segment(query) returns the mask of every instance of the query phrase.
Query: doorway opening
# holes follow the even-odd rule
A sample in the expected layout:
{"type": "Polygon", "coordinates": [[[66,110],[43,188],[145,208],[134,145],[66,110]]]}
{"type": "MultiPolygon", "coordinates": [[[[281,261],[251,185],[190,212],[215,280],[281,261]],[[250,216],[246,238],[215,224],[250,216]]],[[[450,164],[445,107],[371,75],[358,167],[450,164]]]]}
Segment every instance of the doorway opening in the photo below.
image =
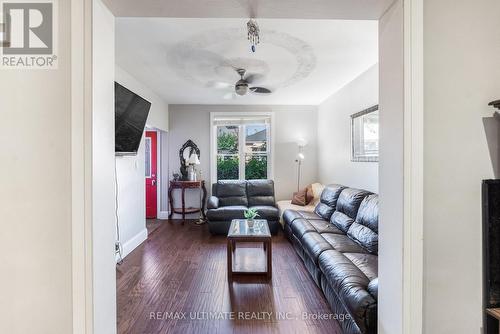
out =
{"type": "MultiPolygon", "coordinates": [[[[403,49],[402,40],[402,34],[400,30],[402,27],[402,19],[403,13],[401,9],[403,4],[399,1],[394,2],[390,1],[380,5],[380,6],[384,7],[382,11],[378,11],[378,16],[374,15],[371,19],[375,19],[379,18],[382,14],[386,19],[385,23],[388,25],[383,26],[384,29],[389,26],[389,30],[395,33],[384,41],[387,43],[387,44],[383,45],[385,51],[388,51],[389,55],[386,54],[385,53],[383,59],[386,71],[388,68],[388,64],[390,60],[395,60],[391,57],[395,54],[400,55],[400,51],[403,49]],[[390,10],[384,5],[389,5],[392,4],[392,8],[396,8],[398,10],[390,10]],[[396,39],[396,45],[386,45],[394,41],[396,39]],[[394,50],[390,48],[393,47],[397,50],[393,53],[389,52],[394,50]],[[396,18],[394,26],[392,26],[395,16],[396,18]],[[390,38],[395,37],[392,39],[390,38]]],[[[383,102],[381,98],[381,119],[383,114],[384,110],[393,109],[390,111],[398,116],[391,119],[391,120],[396,122],[398,126],[402,126],[402,118],[403,120],[402,114],[406,109],[401,105],[395,106],[394,100],[389,102],[386,100],[383,102]],[[389,109],[388,107],[389,104],[389,109]]],[[[399,214],[402,213],[402,208],[403,204],[402,201],[395,201],[394,206],[398,206],[398,210],[392,210],[398,214],[398,217],[387,215],[387,221],[399,221],[399,223],[395,223],[394,228],[392,234],[396,235],[400,234],[398,241],[403,244],[403,240],[399,240],[404,233],[397,233],[403,231],[402,227],[403,223],[403,217],[399,217],[399,214]]],[[[389,299],[386,300],[395,300],[395,303],[390,303],[392,304],[391,309],[395,309],[399,312],[403,312],[403,300],[402,296],[403,292],[398,289],[398,293],[394,296],[390,296],[388,291],[381,291],[379,296],[385,296],[389,299]]],[[[395,197],[402,198],[406,196],[403,192],[402,188],[403,189],[402,185],[404,180],[401,178],[395,181],[394,182],[394,177],[389,177],[393,179],[392,184],[387,183],[388,187],[385,188],[386,194],[390,194],[386,189],[392,190],[396,189],[393,194],[395,197]]],[[[383,87],[385,94],[393,88],[389,85],[391,80],[398,82],[392,82],[392,84],[396,84],[400,87],[402,87],[402,82],[404,78],[403,76],[395,78],[391,77],[386,77],[385,80],[381,80],[381,86],[383,82],[384,83],[383,87]]],[[[398,259],[402,259],[402,254],[393,254],[391,261],[386,261],[386,265],[382,266],[387,272],[391,272],[387,265],[391,262],[398,262],[398,259]]],[[[379,319],[389,318],[388,305],[386,304],[379,314],[379,319]]],[[[398,89],[395,95],[397,95],[397,103],[403,101],[403,97],[399,95],[407,92],[399,91],[399,87],[398,89]]],[[[386,172],[383,174],[387,176],[388,172],[398,163],[396,163],[392,166],[386,163],[384,167],[381,170],[385,168],[386,172]],[[389,166],[390,168],[386,168],[389,166]]],[[[396,147],[397,151],[398,159],[400,158],[403,159],[403,152],[402,147],[396,147]]],[[[392,280],[399,282],[399,284],[397,284],[398,288],[402,286],[402,277],[398,277],[394,276],[392,280]]],[[[403,316],[400,313],[395,316],[402,321],[403,316]]],[[[398,65],[404,63],[398,58],[395,63],[398,65]]],[[[389,158],[386,162],[393,162],[390,160],[394,159],[396,160],[393,153],[393,156],[389,158]]],[[[395,272],[399,271],[397,269],[404,269],[405,273],[408,268],[396,268],[396,270],[392,270],[395,272]]],[[[381,147],[381,160],[383,157],[383,152],[385,148],[381,147]]],[[[402,172],[398,170],[397,176],[404,176],[400,172],[402,172]]],[[[404,174],[405,178],[409,171],[405,169],[404,174]]],[[[413,291],[406,291],[405,289],[404,294],[409,294],[413,291]]],[[[393,142],[401,142],[399,137],[393,142]]],[[[397,249],[406,249],[406,245],[402,245],[405,247],[400,247],[397,249]]],[[[402,325],[397,324],[394,326],[402,328],[402,325]]],[[[96,280],[99,276],[96,270],[96,280]]],[[[382,133],[388,129],[382,129],[381,132],[382,133]]],[[[144,181],[142,183],[142,187],[145,188],[144,181]]],[[[381,184],[386,181],[381,179],[381,184]]],[[[383,30],[383,33],[387,33],[387,30],[383,30]]],[[[144,180],[145,172],[142,176],[143,180],[144,180]]],[[[405,308],[405,314],[409,313],[405,308]]],[[[402,132],[397,134],[402,136],[402,132]]],[[[386,95],[385,99],[389,98],[386,95]]],[[[401,70],[403,68],[398,66],[401,70]]],[[[394,88],[392,92],[396,91],[394,88]]],[[[386,252],[386,256],[390,256],[387,254],[386,252]]],[[[146,215],[144,213],[144,218],[146,215]]],[[[382,124],[385,122],[381,122],[382,124]]],[[[384,124],[388,124],[387,122],[384,124]]],[[[385,140],[387,140],[387,136],[386,138],[385,140]]],[[[386,237],[388,236],[386,233],[386,237]]],[[[214,111],[216,110],[211,109],[214,111]]],[[[157,210],[158,212],[158,205],[157,210]]],[[[389,197],[386,198],[389,199],[389,197]]],[[[407,217],[404,218],[407,219],[407,217]]],[[[400,271],[403,272],[403,270],[400,271]]],[[[418,296],[417,299],[418,302],[418,296]]],[[[210,14],[213,15],[215,14],[210,14]]],[[[339,18],[341,17],[336,17],[339,18]]],[[[382,63],[382,58],[381,61],[382,63]]],[[[386,114],[387,116],[387,111],[386,114]]],[[[405,149],[406,151],[406,146],[405,149]]],[[[382,195],[382,190],[381,193],[382,195]]],[[[382,230],[381,233],[382,235],[382,230]]],[[[406,231],[405,234],[406,236],[406,231]]],[[[100,252],[95,252],[98,253],[100,252]]],[[[417,307],[418,309],[418,304],[417,307]]]]}

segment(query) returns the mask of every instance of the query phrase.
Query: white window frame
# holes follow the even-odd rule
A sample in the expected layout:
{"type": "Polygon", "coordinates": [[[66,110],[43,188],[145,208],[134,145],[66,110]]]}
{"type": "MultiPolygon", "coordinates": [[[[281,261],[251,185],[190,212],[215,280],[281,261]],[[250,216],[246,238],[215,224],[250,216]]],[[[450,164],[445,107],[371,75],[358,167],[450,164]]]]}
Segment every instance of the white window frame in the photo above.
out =
{"type": "MultiPolygon", "coordinates": [[[[212,184],[217,182],[217,125],[214,124],[216,119],[222,116],[235,119],[247,117],[257,118],[260,117],[270,119],[270,123],[267,129],[268,153],[267,151],[268,159],[267,179],[272,180],[274,177],[274,132],[275,134],[274,125],[274,114],[270,112],[210,112],[210,175],[212,184]]],[[[239,161],[239,179],[245,179],[245,140],[246,136],[244,132],[245,130],[245,125],[239,125],[238,147],[239,161]]]]}
{"type": "MultiPolygon", "coordinates": [[[[356,138],[359,134],[355,130],[355,123],[358,118],[374,112],[379,112],[379,104],[371,107],[350,116],[351,118],[351,123],[350,130],[351,136],[350,140],[351,150],[351,162],[379,162],[379,154],[380,150],[377,150],[376,155],[368,155],[356,153],[356,138]]],[[[380,130],[380,117],[378,126],[380,130]]],[[[363,129],[358,129],[359,131],[363,131],[363,129]]],[[[379,144],[380,142],[380,138],[378,138],[379,144]]]]}

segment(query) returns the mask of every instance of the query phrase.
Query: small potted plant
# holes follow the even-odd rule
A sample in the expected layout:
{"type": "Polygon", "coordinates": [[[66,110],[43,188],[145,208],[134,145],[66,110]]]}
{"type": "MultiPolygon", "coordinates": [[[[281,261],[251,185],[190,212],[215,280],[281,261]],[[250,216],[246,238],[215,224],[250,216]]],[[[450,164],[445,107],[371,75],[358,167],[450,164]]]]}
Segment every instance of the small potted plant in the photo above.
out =
{"type": "Polygon", "coordinates": [[[248,225],[251,229],[252,228],[254,224],[254,219],[259,216],[256,209],[253,209],[251,208],[244,211],[244,217],[247,219],[248,225]]]}

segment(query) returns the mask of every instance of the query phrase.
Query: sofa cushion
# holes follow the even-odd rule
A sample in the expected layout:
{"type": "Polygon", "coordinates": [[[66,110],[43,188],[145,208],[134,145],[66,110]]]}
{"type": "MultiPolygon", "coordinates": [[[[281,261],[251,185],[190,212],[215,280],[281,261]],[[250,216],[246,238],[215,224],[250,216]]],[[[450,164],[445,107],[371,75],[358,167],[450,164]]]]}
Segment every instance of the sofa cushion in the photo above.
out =
{"type": "MultiPolygon", "coordinates": [[[[296,219],[298,219],[303,218],[299,211],[291,209],[286,209],[283,213],[282,215],[282,219],[285,225],[289,225],[296,219]]],[[[279,206],[279,201],[278,204],[279,206]]]]}
{"type": "Polygon", "coordinates": [[[303,218],[309,220],[315,220],[324,221],[324,219],[316,213],[314,212],[304,211],[300,210],[299,213],[302,217],[303,218]]]}
{"type": "Polygon", "coordinates": [[[285,224],[291,224],[295,219],[299,219],[304,218],[310,220],[322,220],[324,219],[316,214],[317,213],[301,210],[292,210],[288,209],[286,210],[285,210],[282,217],[285,224]]]}
{"type": "Polygon", "coordinates": [[[335,211],[331,216],[330,221],[341,230],[346,233],[352,224],[353,224],[358,212],[359,207],[364,198],[372,193],[366,191],[352,188],[344,188],[340,194],[336,203],[336,207],[335,211]]]}
{"type": "Polygon", "coordinates": [[[345,187],[340,185],[332,184],[333,185],[328,185],[324,188],[320,198],[320,202],[318,204],[315,209],[315,213],[322,217],[324,220],[329,220],[332,214],[336,208],[337,200],[340,194],[345,187]]]}
{"type": "Polygon", "coordinates": [[[226,180],[222,181],[218,181],[213,188],[215,194],[219,199],[219,207],[230,206],[248,206],[247,193],[246,188],[246,181],[232,180],[226,180]]]}
{"type": "Polygon", "coordinates": [[[274,182],[271,180],[247,180],[247,186],[248,206],[275,206],[274,187],[274,182]]]}
{"type": "Polygon", "coordinates": [[[352,188],[345,188],[340,194],[338,198],[336,209],[338,211],[340,211],[352,218],[356,218],[359,207],[361,203],[365,197],[371,194],[371,193],[365,190],[358,189],[352,188]]]}
{"type": "Polygon", "coordinates": [[[333,249],[331,245],[317,232],[309,232],[302,236],[301,242],[304,248],[305,254],[307,254],[312,261],[318,266],[318,258],[323,251],[329,250],[333,249]]]}
{"type": "Polygon", "coordinates": [[[361,204],[355,221],[350,227],[347,235],[371,253],[377,254],[378,250],[378,195],[373,194],[366,197],[361,204]]]}
{"type": "Polygon", "coordinates": [[[293,234],[300,238],[306,233],[311,232],[326,233],[324,232],[333,233],[344,233],[331,224],[323,220],[309,220],[300,218],[295,220],[290,224],[291,228],[293,234]]]}
{"type": "Polygon", "coordinates": [[[335,250],[326,250],[321,253],[318,259],[319,266],[324,276],[324,278],[336,293],[339,299],[349,312],[353,319],[360,328],[365,328],[365,318],[368,310],[376,305],[376,299],[367,291],[370,280],[346,255],[335,250]]]}
{"type": "Polygon", "coordinates": [[[279,217],[279,209],[273,206],[252,206],[249,208],[257,210],[257,213],[260,215],[256,218],[259,219],[265,219],[271,221],[278,221],[279,217]]]}
{"type": "Polygon", "coordinates": [[[308,220],[301,218],[292,221],[290,225],[291,226],[292,234],[298,238],[301,239],[301,238],[305,233],[310,232],[314,232],[316,231],[314,227],[308,220]]]}
{"type": "Polygon", "coordinates": [[[323,220],[308,220],[309,222],[314,228],[318,233],[329,233],[338,234],[342,234],[344,233],[332,224],[327,221],[323,220]]]}
{"type": "Polygon", "coordinates": [[[334,233],[321,233],[322,237],[331,245],[333,249],[343,253],[345,252],[356,253],[366,253],[366,251],[358,244],[352,240],[344,234],[334,233]]]}
{"type": "Polygon", "coordinates": [[[212,209],[208,210],[206,214],[209,221],[230,221],[233,219],[244,219],[244,212],[248,208],[245,206],[228,206],[226,207],[220,207],[216,209],[212,209]]]}
{"type": "Polygon", "coordinates": [[[332,215],[330,221],[330,223],[338,228],[345,233],[347,233],[347,232],[350,227],[354,222],[354,219],[339,211],[335,211],[332,215]]]}
{"type": "Polygon", "coordinates": [[[372,280],[378,277],[378,256],[370,254],[364,253],[366,254],[358,253],[344,253],[345,256],[361,271],[366,275],[369,280],[372,280]]]}

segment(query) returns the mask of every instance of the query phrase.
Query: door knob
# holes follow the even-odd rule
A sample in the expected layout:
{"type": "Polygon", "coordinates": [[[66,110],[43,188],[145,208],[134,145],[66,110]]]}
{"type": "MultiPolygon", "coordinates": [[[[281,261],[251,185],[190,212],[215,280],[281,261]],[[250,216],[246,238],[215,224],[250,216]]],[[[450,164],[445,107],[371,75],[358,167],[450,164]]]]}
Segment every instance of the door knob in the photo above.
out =
{"type": "Polygon", "coordinates": [[[156,180],[155,179],[151,179],[153,180],[151,181],[153,186],[156,185],[156,180]]]}

